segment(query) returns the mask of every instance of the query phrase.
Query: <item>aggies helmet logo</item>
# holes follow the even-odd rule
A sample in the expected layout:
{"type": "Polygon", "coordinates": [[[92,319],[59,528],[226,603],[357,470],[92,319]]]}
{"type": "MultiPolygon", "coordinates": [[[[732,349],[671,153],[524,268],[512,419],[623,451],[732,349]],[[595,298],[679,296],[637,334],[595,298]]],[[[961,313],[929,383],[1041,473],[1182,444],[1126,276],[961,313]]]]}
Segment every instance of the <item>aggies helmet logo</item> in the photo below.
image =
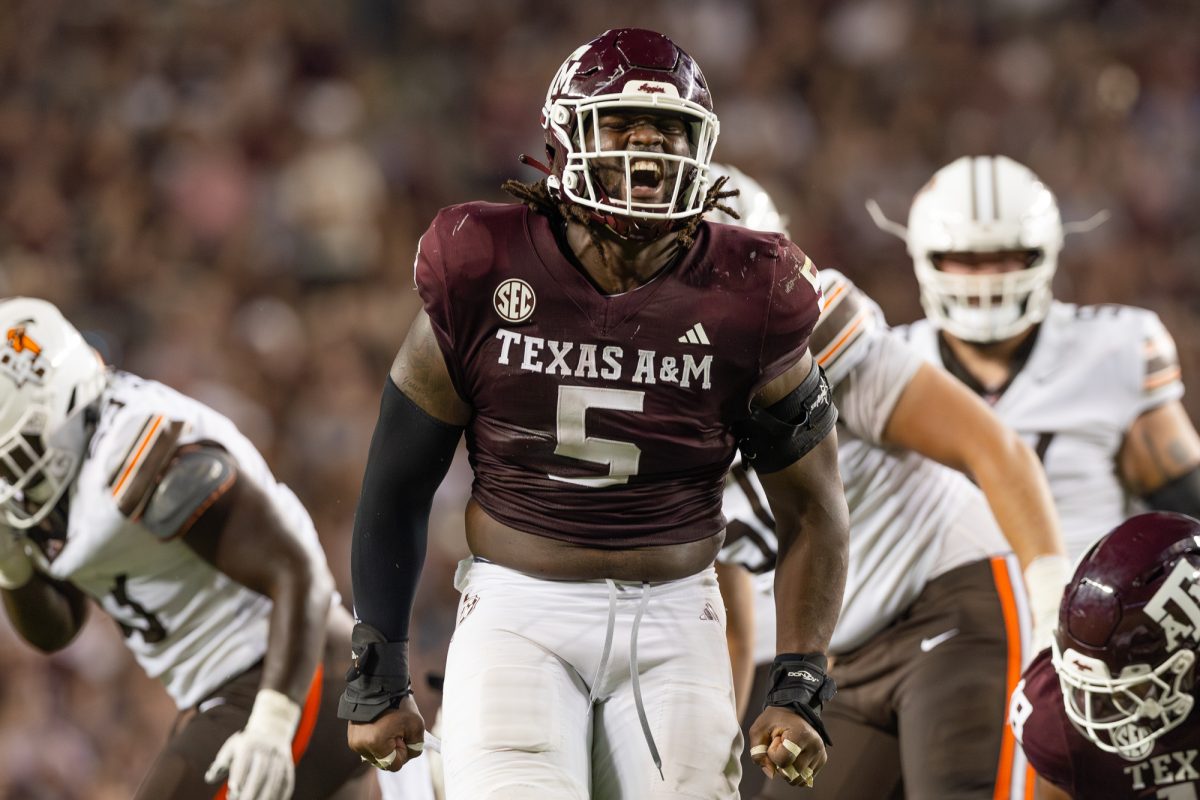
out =
{"type": "Polygon", "coordinates": [[[531,286],[521,279],[513,278],[501,283],[494,292],[493,301],[495,309],[499,316],[508,322],[513,323],[522,322],[528,319],[532,314],[536,305],[536,296],[531,286]]]}
{"type": "Polygon", "coordinates": [[[43,384],[46,371],[46,364],[41,358],[42,348],[37,342],[27,335],[25,325],[21,324],[7,331],[5,345],[0,351],[0,372],[7,374],[19,388],[27,381],[39,385],[43,384]]]}

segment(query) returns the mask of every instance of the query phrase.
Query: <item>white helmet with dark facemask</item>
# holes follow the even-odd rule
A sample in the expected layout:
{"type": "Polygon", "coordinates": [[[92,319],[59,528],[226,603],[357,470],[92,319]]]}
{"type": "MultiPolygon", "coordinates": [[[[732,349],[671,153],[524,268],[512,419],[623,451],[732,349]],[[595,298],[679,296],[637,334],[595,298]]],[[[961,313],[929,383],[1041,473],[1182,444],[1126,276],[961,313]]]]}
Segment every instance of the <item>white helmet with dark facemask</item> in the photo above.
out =
{"type": "Polygon", "coordinates": [[[948,333],[963,340],[978,342],[1000,341],[1017,335],[1044,319],[1052,301],[1051,286],[1064,233],[1056,198],[1030,169],[1004,156],[962,157],[939,170],[917,194],[911,206],[906,237],[920,287],[922,304],[928,318],[948,333]],[[955,253],[995,253],[1021,251],[1028,254],[1027,268],[1000,274],[951,274],[938,269],[937,260],[941,255],[955,253]]]}
{"type": "Polygon", "coordinates": [[[0,302],[0,332],[6,337],[0,344],[0,506],[5,524],[17,528],[30,528],[42,520],[64,495],[78,471],[87,439],[84,409],[97,399],[105,386],[106,370],[100,357],[52,304],[33,298],[15,298],[0,302]]]}

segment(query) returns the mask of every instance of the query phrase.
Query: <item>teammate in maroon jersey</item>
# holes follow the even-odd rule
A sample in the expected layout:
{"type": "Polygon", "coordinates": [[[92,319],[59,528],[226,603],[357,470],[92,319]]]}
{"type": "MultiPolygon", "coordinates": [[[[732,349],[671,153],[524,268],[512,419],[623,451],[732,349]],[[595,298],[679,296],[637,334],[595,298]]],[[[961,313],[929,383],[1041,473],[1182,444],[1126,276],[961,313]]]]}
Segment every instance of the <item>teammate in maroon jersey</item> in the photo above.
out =
{"type": "Polygon", "coordinates": [[[1083,558],[1065,592],[1053,646],[1030,665],[1011,699],[1010,722],[1029,760],[1038,773],[1041,799],[1165,798],[1169,800],[1196,798],[1200,789],[1200,729],[1194,709],[1198,692],[1196,662],[1200,644],[1200,521],[1184,515],[1161,512],[1138,515],[1126,521],[1094,545],[1083,558]]]}
{"type": "Polygon", "coordinates": [[[840,602],[845,577],[847,517],[836,465],[835,410],[806,343],[818,315],[819,288],[811,261],[785,237],[704,223],[701,215],[720,201],[720,187],[709,184],[708,167],[719,125],[696,62],[660,33],[611,30],[572,53],[552,82],[541,117],[550,161],[540,184],[505,184],[522,204],[470,203],[442,210],[421,240],[415,277],[424,305],[397,356],[385,390],[356,519],[352,566],[359,625],[343,709],[352,748],[384,768],[397,769],[423,745],[422,720],[410,696],[406,659],[409,613],[424,550],[429,505],[464,428],[475,479],[465,521],[471,552],[455,579],[462,597],[445,680],[443,751],[448,798],[735,798],[742,740],[734,710],[721,602],[712,565],[723,539],[722,483],[737,446],[759,468],[780,522],[779,647],[773,690],[749,742],[764,771],[809,783],[826,760],[821,705],[833,695],[823,658],[840,602]]]}

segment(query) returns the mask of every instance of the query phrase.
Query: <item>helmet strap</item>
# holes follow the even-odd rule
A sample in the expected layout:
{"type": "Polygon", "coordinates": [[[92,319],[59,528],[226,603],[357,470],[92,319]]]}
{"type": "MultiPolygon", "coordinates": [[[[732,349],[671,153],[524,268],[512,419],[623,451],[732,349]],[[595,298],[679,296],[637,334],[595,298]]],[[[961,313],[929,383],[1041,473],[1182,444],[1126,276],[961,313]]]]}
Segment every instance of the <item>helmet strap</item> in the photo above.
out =
{"type": "Polygon", "coordinates": [[[522,164],[534,168],[548,176],[553,175],[553,171],[549,166],[527,154],[521,153],[518,157],[518,161],[522,164]]]}

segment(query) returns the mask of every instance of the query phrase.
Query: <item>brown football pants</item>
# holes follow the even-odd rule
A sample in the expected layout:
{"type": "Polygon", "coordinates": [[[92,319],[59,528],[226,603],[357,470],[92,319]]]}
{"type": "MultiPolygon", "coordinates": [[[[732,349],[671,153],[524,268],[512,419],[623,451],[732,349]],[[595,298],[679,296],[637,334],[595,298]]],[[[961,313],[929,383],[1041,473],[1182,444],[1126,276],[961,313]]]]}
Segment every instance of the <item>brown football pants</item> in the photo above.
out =
{"type": "MultiPolygon", "coordinates": [[[[794,798],[877,800],[906,797],[921,800],[1009,797],[1016,760],[1019,783],[1025,771],[1006,721],[1007,700],[1020,675],[1021,635],[1013,583],[1021,578],[1009,561],[999,558],[967,564],[935,578],[905,612],[864,646],[837,657],[831,671],[839,691],[822,713],[834,744],[812,790],[795,789],[779,778],[766,782],[761,769],[744,757],[742,797],[763,800],[794,798]]],[[[764,698],[767,665],[759,668],[747,728],[764,698]]]]}

